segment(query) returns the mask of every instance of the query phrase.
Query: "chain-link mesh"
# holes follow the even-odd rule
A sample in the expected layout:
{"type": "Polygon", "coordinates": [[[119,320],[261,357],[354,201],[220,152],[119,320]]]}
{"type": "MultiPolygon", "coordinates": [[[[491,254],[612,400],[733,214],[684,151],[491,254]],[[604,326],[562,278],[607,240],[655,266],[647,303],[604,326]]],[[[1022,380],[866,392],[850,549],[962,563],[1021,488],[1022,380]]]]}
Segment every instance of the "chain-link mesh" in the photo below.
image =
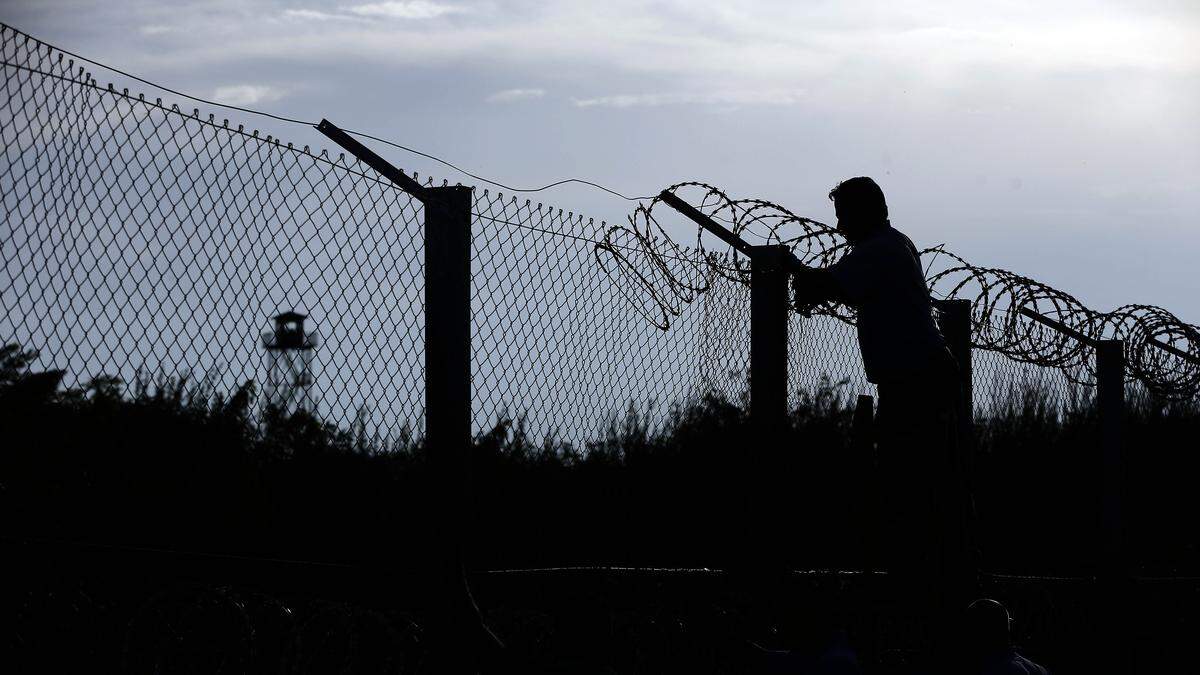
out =
{"type": "Polygon", "coordinates": [[[814,394],[826,388],[848,406],[853,406],[856,397],[863,394],[875,396],[874,385],[867,381],[859,351],[855,326],[835,317],[820,315],[806,317],[793,313],[789,322],[788,369],[789,404],[794,408],[801,403],[801,396],[814,394]]]}
{"type": "Polygon", "coordinates": [[[974,410],[977,418],[984,419],[1012,411],[1028,410],[1032,407],[1060,417],[1069,411],[1083,408],[1093,399],[1094,387],[1073,382],[1063,370],[1015,360],[995,351],[975,349],[972,355],[972,382],[974,410]]]}
{"type": "MultiPolygon", "coordinates": [[[[697,298],[667,331],[661,330],[627,307],[621,296],[623,289],[605,272],[609,254],[599,238],[607,226],[542,205],[486,193],[476,193],[473,278],[473,378],[475,427],[484,428],[503,416],[524,417],[531,434],[578,444],[597,438],[632,410],[651,433],[668,420],[671,406],[687,403],[706,393],[715,393],[740,402],[745,394],[749,341],[749,289],[729,282],[697,298]]],[[[685,256],[664,261],[673,267],[689,264],[685,256]]]]}
{"type": "MultiPolygon", "coordinates": [[[[320,418],[340,426],[361,425],[386,437],[423,431],[423,210],[420,203],[361,165],[310,150],[101,84],[50,47],[5,26],[3,33],[5,99],[0,120],[5,148],[2,181],[5,233],[0,336],[40,351],[39,367],[66,369],[66,386],[84,386],[93,376],[113,376],[130,388],[140,381],[187,378],[204,391],[230,392],[247,380],[303,388],[320,418]],[[271,320],[293,310],[302,316],[304,358],[278,358],[287,341],[271,320]]],[[[629,311],[596,252],[605,226],[553,208],[475,191],[473,389],[476,432],[507,416],[527,418],[529,432],[579,443],[602,433],[609,422],[631,409],[652,427],[664,421],[671,405],[713,390],[735,401],[744,396],[748,354],[748,291],[733,283],[705,295],[671,331],[661,331],[629,311]]]]}
{"type": "Polygon", "coordinates": [[[0,121],[4,152],[0,189],[3,195],[4,271],[0,283],[0,338],[41,350],[41,367],[66,369],[65,385],[78,387],[97,375],[116,376],[129,387],[139,380],[188,377],[201,389],[229,392],[247,380],[267,382],[269,361],[261,333],[273,331],[272,317],[293,309],[304,314],[317,339],[310,385],[294,374],[293,386],[308,387],[322,418],[345,426],[357,420],[396,429],[408,425],[418,432],[423,420],[423,253],[421,204],[355,165],[162,103],[103,86],[47,46],[6,27],[3,31],[4,93],[0,121]]]}
{"type": "MultiPolygon", "coordinates": [[[[0,114],[5,159],[0,171],[4,228],[0,339],[41,350],[41,368],[65,368],[69,387],[103,374],[125,382],[185,376],[208,391],[231,391],[247,380],[301,388],[320,418],[343,427],[357,425],[387,439],[423,432],[423,207],[365,167],[99,83],[45,44],[4,26],[2,44],[5,95],[0,114]],[[312,334],[296,359],[279,358],[285,328],[312,334]],[[300,325],[276,326],[272,318],[293,310],[303,315],[300,325]]],[[[643,207],[617,228],[542,205],[476,189],[473,210],[473,420],[476,433],[504,417],[524,418],[530,434],[582,445],[630,410],[652,428],[670,418],[671,408],[711,391],[744,402],[747,388],[750,318],[746,260],[675,243],[643,207]]],[[[930,283],[940,296],[973,298],[976,408],[984,413],[1028,388],[1044,387],[1059,407],[1076,398],[1094,370],[1088,353],[1041,325],[1016,320],[1016,309],[1032,307],[1092,335],[1126,338],[1131,378],[1171,397],[1194,395],[1198,368],[1187,360],[1147,345],[1156,338],[1194,355],[1196,329],[1157,308],[1134,307],[1103,315],[1085,309],[1067,295],[1004,271],[975,268],[941,249],[930,252],[930,283]]],[[[871,392],[858,358],[852,311],[833,308],[791,319],[788,385],[793,402],[827,382],[848,397],[871,392]]],[[[731,201],[707,185],[695,203],[742,234],[789,245],[806,264],[830,264],[846,247],[831,228],[760,200],[731,201]],[[782,238],[783,224],[801,227],[796,237],[782,238]]]]}

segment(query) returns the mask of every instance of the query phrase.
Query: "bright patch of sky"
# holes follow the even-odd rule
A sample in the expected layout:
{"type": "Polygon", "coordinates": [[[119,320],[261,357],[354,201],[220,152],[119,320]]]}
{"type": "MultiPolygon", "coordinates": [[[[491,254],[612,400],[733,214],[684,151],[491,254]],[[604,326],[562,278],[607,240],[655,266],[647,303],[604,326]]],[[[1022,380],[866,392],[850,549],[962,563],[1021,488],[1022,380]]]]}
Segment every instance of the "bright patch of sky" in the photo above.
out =
{"type": "Polygon", "coordinates": [[[284,92],[274,87],[259,85],[232,85],[217,87],[212,95],[212,100],[229,105],[246,106],[276,101],[284,96],[284,92]]]}

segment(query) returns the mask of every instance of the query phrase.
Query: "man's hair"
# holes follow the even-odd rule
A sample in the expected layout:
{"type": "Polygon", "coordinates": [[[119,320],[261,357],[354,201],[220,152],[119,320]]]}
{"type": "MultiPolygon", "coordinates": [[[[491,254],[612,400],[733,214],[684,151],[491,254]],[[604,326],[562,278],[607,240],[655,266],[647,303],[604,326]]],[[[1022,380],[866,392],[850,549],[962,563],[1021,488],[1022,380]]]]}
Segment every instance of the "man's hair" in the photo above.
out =
{"type": "Polygon", "coordinates": [[[1008,646],[1011,618],[1006,608],[996,600],[986,598],[982,598],[971,603],[966,612],[966,628],[968,637],[975,645],[994,647],[1008,646]]]}
{"type": "Polygon", "coordinates": [[[841,182],[829,192],[829,199],[835,202],[845,213],[852,214],[867,222],[886,222],[888,218],[888,211],[885,198],[882,190],[874,180],[868,177],[861,176],[847,179],[841,182]]]}

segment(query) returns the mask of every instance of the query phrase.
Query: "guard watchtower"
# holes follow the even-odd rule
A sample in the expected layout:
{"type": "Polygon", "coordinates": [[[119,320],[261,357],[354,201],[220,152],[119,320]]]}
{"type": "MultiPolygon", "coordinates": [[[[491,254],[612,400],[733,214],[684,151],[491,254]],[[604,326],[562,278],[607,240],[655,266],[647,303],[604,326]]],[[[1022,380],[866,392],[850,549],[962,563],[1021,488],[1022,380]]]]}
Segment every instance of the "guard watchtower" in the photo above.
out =
{"type": "Polygon", "coordinates": [[[287,311],[273,317],[274,330],[262,333],[262,342],[266,355],[266,379],[264,389],[266,404],[287,416],[302,411],[310,414],[315,412],[315,400],[312,389],[314,382],[313,368],[315,351],[320,341],[316,331],[305,331],[306,315],[293,311],[287,311]]]}

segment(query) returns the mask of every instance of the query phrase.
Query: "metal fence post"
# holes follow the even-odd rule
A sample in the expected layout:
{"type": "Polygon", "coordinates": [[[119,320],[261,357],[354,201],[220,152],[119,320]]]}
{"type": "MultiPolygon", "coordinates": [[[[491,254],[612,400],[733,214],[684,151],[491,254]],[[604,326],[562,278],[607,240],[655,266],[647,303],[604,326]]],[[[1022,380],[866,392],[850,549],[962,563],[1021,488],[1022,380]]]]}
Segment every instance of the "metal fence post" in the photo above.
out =
{"type": "Polygon", "coordinates": [[[783,427],[787,412],[787,341],[790,310],[788,299],[788,275],[784,262],[789,252],[783,245],[754,246],[754,254],[751,258],[751,331],[750,360],[750,414],[753,425],[766,438],[783,427]]]}
{"type": "Polygon", "coordinates": [[[438,651],[452,662],[439,666],[449,672],[476,672],[474,667],[495,640],[482,622],[465,574],[465,540],[469,534],[472,498],[470,462],[471,442],[471,188],[464,186],[425,188],[425,354],[426,436],[435,477],[430,509],[435,515],[437,552],[432,556],[435,569],[431,573],[440,579],[439,597],[441,606],[433,609],[441,617],[437,639],[441,640],[438,651]]]}
{"type": "Polygon", "coordinates": [[[1101,451],[1101,500],[1102,542],[1103,567],[1106,576],[1121,577],[1125,572],[1123,506],[1122,502],[1123,482],[1123,431],[1125,412],[1125,365],[1124,342],[1119,340],[1099,340],[1096,344],[1097,404],[1101,451]]]}
{"type": "Polygon", "coordinates": [[[855,408],[852,420],[852,445],[861,456],[869,458],[867,462],[874,462],[874,397],[864,394],[857,397],[855,408]]]}
{"type": "Polygon", "coordinates": [[[471,594],[464,563],[464,540],[469,532],[469,515],[472,511],[471,438],[471,245],[472,189],[466,186],[424,187],[326,119],[316,129],[424,205],[425,343],[425,437],[433,476],[428,488],[432,544],[426,560],[431,566],[430,579],[433,653],[447,661],[433,669],[438,672],[478,672],[477,662],[502,647],[484,623],[471,594]]]}
{"type": "Polygon", "coordinates": [[[964,429],[968,431],[973,428],[972,346],[971,329],[971,300],[955,300],[939,302],[941,328],[947,344],[959,367],[961,403],[959,413],[964,429]]]}
{"type": "Polygon", "coordinates": [[[459,484],[445,486],[453,495],[450,514],[460,525],[465,506],[468,451],[471,440],[471,403],[470,380],[471,353],[470,272],[471,238],[471,189],[465,186],[429,187],[425,211],[425,353],[426,435],[428,443],[440,467],[450,472],[445,477],[459,484]]]}
{"type": "Polygon", "coordinates": [[[787,248],[778,246],[757,246],[751,256],[751,306],[750,391],[749,410],[752,444],[750,451],[745,458],[748,471],[741,482],[748,487],[743,520],[747,540],[739,547],[751,568],[767,574],[762,578],[773,578],[785,569],[784,546],[781,539],[773,534],[780,519],[785,517],[787,501],[785,497],[786,449],[782,445],[787,419],[787,339],[790,310],[788,299],[789,275],[784,265],[787,248]]]}
{"type": "Polygon", "coordinates": [[[1104,616],[1099,639],[1116,647],[1105,658],[1105,666],[1116,672],[1136,672],[1136,647],[1128,638],[1132,593],[1132,579],[1125,552],[1123,505],[1123,435],[1125,419],[1125,365],[1124,342],[1120,340],[1099,340],[1094,342],[1096,361],[1096,398],[1100,451],[1101,530],[1098,598],[1104,598],[1104,616]]]}
{"type": "Polygon", "coordinates": [[[970,551],[975,534],[972,530],[974,524],[971,515],[974,450],[972,364],[971,301],[956,299],[937,302],[940,327],[949,349],[958,367],[958,385],[955,392],[955,440],[946,448],[951,451],[939,461],[942,473],[940,481],[947,496],[947,519],[944,524],[940,566],[945,593],[942,602],[959,602],[962,594],[970,592],[969,584],[973,574],[970,551]]]}
{"type": "Polygon", "coordinates": [[[853,453],[852,471],[861,478],[862,495],[859,500],[860,548],[862,567],[865,572],[872,572],[879,568],[880,536],[880,513],[881,509],[880,486],[875,450],[874,411],[874,398],[869,395],[858,395],[852,420],[851,435],[851,445],[853,453]]]}

